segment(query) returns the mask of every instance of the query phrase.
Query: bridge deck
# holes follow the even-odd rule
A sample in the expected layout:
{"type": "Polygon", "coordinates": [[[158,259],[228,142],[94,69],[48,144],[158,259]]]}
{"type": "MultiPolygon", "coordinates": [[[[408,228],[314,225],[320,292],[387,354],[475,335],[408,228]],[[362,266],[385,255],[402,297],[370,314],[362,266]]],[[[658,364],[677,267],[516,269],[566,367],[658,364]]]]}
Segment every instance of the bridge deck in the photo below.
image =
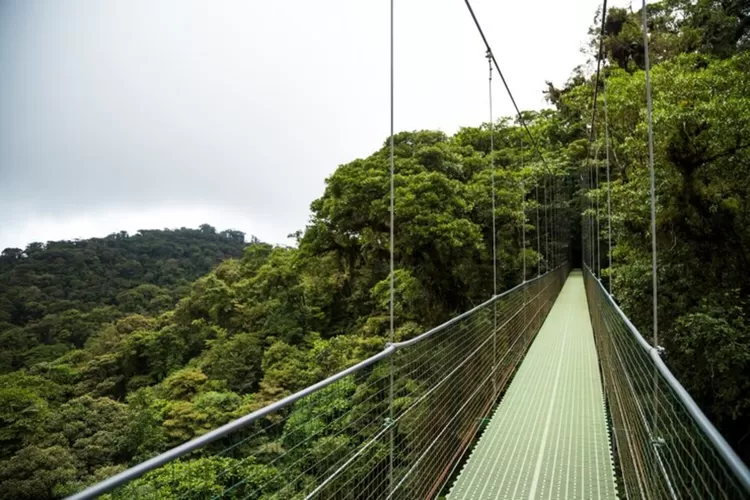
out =
{"type": "Polygon", "coordinates": [[[601,381],[581,271],[574,271],[567,280],[558,298],[502,400],[448,495],[448,499],[563,498],[617,498],[601,381]]]}

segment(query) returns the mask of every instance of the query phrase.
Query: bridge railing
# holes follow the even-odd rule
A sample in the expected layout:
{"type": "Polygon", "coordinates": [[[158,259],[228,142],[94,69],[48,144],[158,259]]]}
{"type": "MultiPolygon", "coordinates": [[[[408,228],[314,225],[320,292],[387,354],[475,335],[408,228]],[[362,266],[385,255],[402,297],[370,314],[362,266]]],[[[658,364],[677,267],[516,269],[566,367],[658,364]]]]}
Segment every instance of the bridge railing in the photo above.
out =
{"type": "Polygon", "coordinates": [[[587,295],[612,425],[614,442],[627,498],[750,498],[750,472],[680,384],[661,358],[658,347],[651,346],[631,323],[596,277],[587,269],[585,273],[587,295]]]}
{"type": "Polygon", "coordinates": [[[105,498],[149,498],[168,499],[191,498],[281,499],[302,498],[434,498],[446,482],[509,381],[547,315],[568,274],[568,268],[563,266],[519,285],[417,337],[387,346],[382,352],[297,393],[258,410],[129,469],[74,495],[72,499],[87,499],[106,494],[105,498]]]}

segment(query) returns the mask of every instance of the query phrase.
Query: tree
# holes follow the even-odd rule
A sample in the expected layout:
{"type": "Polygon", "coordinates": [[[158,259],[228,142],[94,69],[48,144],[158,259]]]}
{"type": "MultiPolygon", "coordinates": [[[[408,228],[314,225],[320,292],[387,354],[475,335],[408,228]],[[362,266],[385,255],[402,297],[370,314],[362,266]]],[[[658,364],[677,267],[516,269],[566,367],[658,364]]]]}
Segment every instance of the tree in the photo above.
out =
{"type": "Polygon", "coordinates": [[[65,485],[77,477],[76,459],[65,446],[52,446],[44,448],[36,446],[29,446],[19,451],[16,455],[9,459],[0,461],[0,498],[10,500],[34,500],[42,498],[53,498],[59,496],[65,489],[65,485]]]}
{"type": "Polygon", "coordinates": [[[71,348],[81,348],[89,337],[124,313],[156,314],[172,308],[177,300],[187,291],[185,285],[203,275],[219,262],[228,257],[240,257],[245,247],[244,234],[233,229],[218,233],[211,226],[203,225],[200,229],[156,230],[142,230],[130,237],[126,232],[115,233],[105,238],[29,244],[26,250],[11,247],[0,254],[0,336],[9,336],[7,347],[0,360],[0,372],[31,366],[36,363],[51,361],[71,348]]]}
{"type": "Polygon", "coordinates": [[[201,364],[203,371],[213,379],[224,381],[229,389],[240,394],[253,392],[257,389],[261,374],[261,363],[263,352],[263,344],[259,335],[247,333],[240,333],[229,338],[225,337],[211,341],[211,346],[202,357],[201,364]]]}

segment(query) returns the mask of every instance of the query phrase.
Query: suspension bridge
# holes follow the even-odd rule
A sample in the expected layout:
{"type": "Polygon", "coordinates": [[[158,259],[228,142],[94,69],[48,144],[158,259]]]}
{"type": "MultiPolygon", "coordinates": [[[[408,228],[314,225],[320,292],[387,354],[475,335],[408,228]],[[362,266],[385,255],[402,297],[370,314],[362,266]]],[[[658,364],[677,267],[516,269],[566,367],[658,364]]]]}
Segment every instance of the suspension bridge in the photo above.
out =
{"type": "Polygon", "coordinates": [[[750,473],[662,362],[658,350],[649,345],[589,269],[572,271],[564,263],[411,340],[390,344],[384,351],[318,383],[97,484],[71,498],[94,498],[106,493],[111,498],[436,498],[443,495],[450,499],[523,498],[747,498],[750,493],[750,473]],[[180,467],[203,456],[232,457],[234,464],[218,473],[231,483],[224,489],[194,496],[169,484],[187,480],[180,467]],[[261,474],[246,466],[262,460],[271,467],[261,474]]]}
{"type": "MultiPolygon", "coordinates": [[[[650,344],[622,311],[602,278],[598,169],[585,168],[581,190],[596,191],[598,197],[584,196],[590,208],[582,218],[582,269],[570,269],[571,179],[547,172],[535,184],[536,201],[531,218],[524,205],[523,248],[527,248],[526,222],[534,221],[536,251],[542,257],[535,276],[528,276],[524,253],[522,283],[499,294],[496,288],[489,300],[414,338],[398,342],[393,338],[394,220],[393,102],[391,98],[391,337],[383,351],[319,382],[98,483],[70,497],[75,500],[98,498],[366,499],[397,498],[499,499],[504,498],[750,498],[750,472],[663,362],[658,341],[656,246],[653,242],[654,332],[650,344]],[[228,459],[219,470],[205,468],[201,460],[207,457],[228,459]],[[207,474],[216,480],[208,490],[201,481],[207,474]]],[[[497,69],[535,152],[545,163],[518,109],[468,0],[464,1],[485,44],[490,67],[490,127],[492,146],[492,68],[497,69]]],[[[655,211],[649,89],[648,97],[652,232],[655,211]]],[[[648,88],[648,43],[644,1],[643,25],[648,88]]],[[[391,97],[393,93],[393,10],[391,1],[391,97]]],[[[495,222],[495,182],[493,165],[493,230],[495,222]]],[[[611,235],[605,245],[611,268],[611,235]]],[[[594,88],[597,93],[601,44],[594,88]]],[[[493,234],[493,262],[497,243],[493,234]]]]}

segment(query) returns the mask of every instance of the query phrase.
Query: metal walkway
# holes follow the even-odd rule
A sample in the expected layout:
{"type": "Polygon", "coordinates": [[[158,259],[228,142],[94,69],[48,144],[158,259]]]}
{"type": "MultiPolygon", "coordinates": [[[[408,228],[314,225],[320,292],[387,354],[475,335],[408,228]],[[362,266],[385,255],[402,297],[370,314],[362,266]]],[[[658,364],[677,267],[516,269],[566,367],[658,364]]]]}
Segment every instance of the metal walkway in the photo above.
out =
{"type": "Polygon", "coordinates": [[[558,298],[490,422],[475,447],[448,495],[448,499],[587,498],[616,498],[616,488],[600,373],[581,271],[574,271],[567,280],[558,298]]]}

